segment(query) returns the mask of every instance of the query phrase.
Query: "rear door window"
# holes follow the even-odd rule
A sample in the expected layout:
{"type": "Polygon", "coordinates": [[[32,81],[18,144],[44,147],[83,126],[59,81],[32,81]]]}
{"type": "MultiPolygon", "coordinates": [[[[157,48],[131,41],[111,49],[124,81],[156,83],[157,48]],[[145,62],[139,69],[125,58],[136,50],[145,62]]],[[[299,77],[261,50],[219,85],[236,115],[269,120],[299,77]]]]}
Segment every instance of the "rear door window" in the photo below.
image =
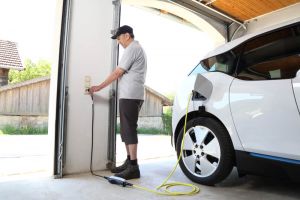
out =
{"type": "Polygon", "coordinates": [[[300,42],[299,25],[287,28],[271,33],[265,35],[254,39],[246,43],[244,48],[244,52],[240,59],[239,66],[237,72],[237,78],[245,80],[262,80],[283,79],[287,79],[294,78],[297,72],[300,67],[300,42]]]}

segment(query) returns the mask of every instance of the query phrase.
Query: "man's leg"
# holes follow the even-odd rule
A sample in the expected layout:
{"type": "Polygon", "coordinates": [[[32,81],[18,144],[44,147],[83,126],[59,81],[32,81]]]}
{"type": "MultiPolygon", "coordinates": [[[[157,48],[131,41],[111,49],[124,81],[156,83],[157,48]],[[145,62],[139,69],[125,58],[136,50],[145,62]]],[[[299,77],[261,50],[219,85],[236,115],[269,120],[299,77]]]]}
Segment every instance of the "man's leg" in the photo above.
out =
{"type": "Polygon", "coordinates": [[[130,154],[129,145],[126,145],[124,142],[126,150],[128,156],[130,156],[130,154]]]}
{"type": "Polygon", "coordinates": [[[127,155],[130,155],[130,160],[137,160],[137,144],[128,144],[130,145],[126,145],[126,149],[128,149],[129,154],[127,155]]]}
{"type": "Polygon", "coordinates": [[[129,148],[128,145],[127,146],[124,142],[127,154],[127,157],[124,163],[121,165],[117,167],[113,167],[111,170],[112,173],[119,173],[125,170],[129,164],[131,159],[130,154],[129,148]]]}
{"type": "Polygon", "coordinates": [[[127,137],[125,134],[126,133],[127,125],[127,115],[126,117],[127,109],[127,105],[126,100],[122,99],[119,99],[119,106],[120,124],[120,133],[122,142],[124,142],[127,154],[127,157],[125,161],[122,165],[117,167],[113,167],[111,170],[112,173],[119,173],[125,170],[129,164],[130,160],[130,154],[129,150],[128,145],[126,145],[125,141],[127,137]]]}
{"type": "Polygon", "coordinates": [[[142,101],[140,100],[133,100],[123,99],[120,103],[120,107],[122,102],[122,112],[120,108],[120,117],[122,113],[122,115],[124,120],[120,121],[124,140],[123,141],[127,144],[126,146],[126,150],[128,154],[129,152],[130,159],[129,163],[126,169],[123,171],[119,173],[115,174],[115,176],[117,176],[129,180],[127,179],[139,178],[140,174],[139,167],[137,163],[137,146],[138,142],[137,133],[137,127],[138,115],[142,101]]]}
{"type": "Polygon", "coordinates": [[[127,168],[123,171],[119,173],[116,173],[115,176],[123,178],[128,180],[129,179],[140,178],[140,172],[139,167],[137,161],[137,144],[128,144],[127,146],[126,144],[126,149],[128,149],[130,157],[130,159],[128,163],[127,168]]]}

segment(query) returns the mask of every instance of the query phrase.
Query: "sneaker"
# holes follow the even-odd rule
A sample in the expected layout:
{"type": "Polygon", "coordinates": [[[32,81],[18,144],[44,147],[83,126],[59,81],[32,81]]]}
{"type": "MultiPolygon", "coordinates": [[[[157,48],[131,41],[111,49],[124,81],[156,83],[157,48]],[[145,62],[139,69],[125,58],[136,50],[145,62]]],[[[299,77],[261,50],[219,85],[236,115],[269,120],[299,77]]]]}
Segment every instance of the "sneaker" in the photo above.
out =
{"type": "Polygon", "coordinates": [[[112,173],[119,173],[125,170],[129,164],[130,160],[129,162],[129,159],[126,159],[126,160],[122,165],[117,167],[113,167],[111,170],[112,173]]]}
{"type": "Polygon", "coordinates": [[[116,173],[115,176],[128,180],[131,179],[140,178],[140,173],[139,166],[137,165],[133,165],[129,164],[127,168],[123,171],[119,173],[116,173]]]}

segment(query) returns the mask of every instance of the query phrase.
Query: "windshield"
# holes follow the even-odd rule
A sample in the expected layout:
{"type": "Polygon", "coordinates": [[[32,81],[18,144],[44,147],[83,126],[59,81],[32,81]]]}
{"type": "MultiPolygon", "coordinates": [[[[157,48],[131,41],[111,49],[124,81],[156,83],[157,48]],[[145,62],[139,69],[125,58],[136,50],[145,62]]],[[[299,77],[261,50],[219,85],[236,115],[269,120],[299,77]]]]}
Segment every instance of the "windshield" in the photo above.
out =
{"type": "Polygon", "coordinates": [[[201,61],[189,74],[189,75],[198,74],[202,74],[208,71],[202,64],[201,61]]]}
{"type": "Polygon", "coordinates": [[[228,74],[229,74],[233,73],[234,69],[234,64],[236,59],[235,53],[234,55],[233,51],[229,51],[222,54],[211,57],[201,61],[190,73],[189,75],[198,74],[202,74],[206,72],[222,72],[228,74]]]}

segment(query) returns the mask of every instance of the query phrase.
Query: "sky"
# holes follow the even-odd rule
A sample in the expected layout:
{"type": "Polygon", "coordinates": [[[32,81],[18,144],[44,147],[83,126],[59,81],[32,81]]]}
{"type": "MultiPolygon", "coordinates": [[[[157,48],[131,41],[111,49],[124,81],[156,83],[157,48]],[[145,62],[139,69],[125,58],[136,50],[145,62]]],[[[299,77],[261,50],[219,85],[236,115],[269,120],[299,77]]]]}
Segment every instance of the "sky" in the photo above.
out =
{"type": "Polygon", "coordinates": [[[18,47],[21,55],[23,59],[30,58],[35,61],[39,59],[48,59],[52,58],[53,54],[53,45],[55,21],[55,12],[56,0],[0,0],[0,39],[5,40],[9,40],[17,42],[18,47]]]}
{"type": "MultiPolygon", "coordinates": [[[[148,66],[146,81],[146,85],[165,95],[175,93],[177,88],[187,75],[198,63],[203,55],[213,48],[213,42],[208,38],[207,34],[196,29],[174,21],[157,12],[151,12],[132,6],[124,5],[122,8],[121,25],[127,24],[133,27],[136,38],[144,48],[147,54],[148,66]]],[[[22,58],[29,58],[35,61],[42,59],[50,60],[53,56],[53,45],[55,25],[55,0],[0,0],[0,39],[7,40],[11,40],[17,42],[22,58]]],[[[121,49],[120,55],[123,55],[121,49]]]]}

